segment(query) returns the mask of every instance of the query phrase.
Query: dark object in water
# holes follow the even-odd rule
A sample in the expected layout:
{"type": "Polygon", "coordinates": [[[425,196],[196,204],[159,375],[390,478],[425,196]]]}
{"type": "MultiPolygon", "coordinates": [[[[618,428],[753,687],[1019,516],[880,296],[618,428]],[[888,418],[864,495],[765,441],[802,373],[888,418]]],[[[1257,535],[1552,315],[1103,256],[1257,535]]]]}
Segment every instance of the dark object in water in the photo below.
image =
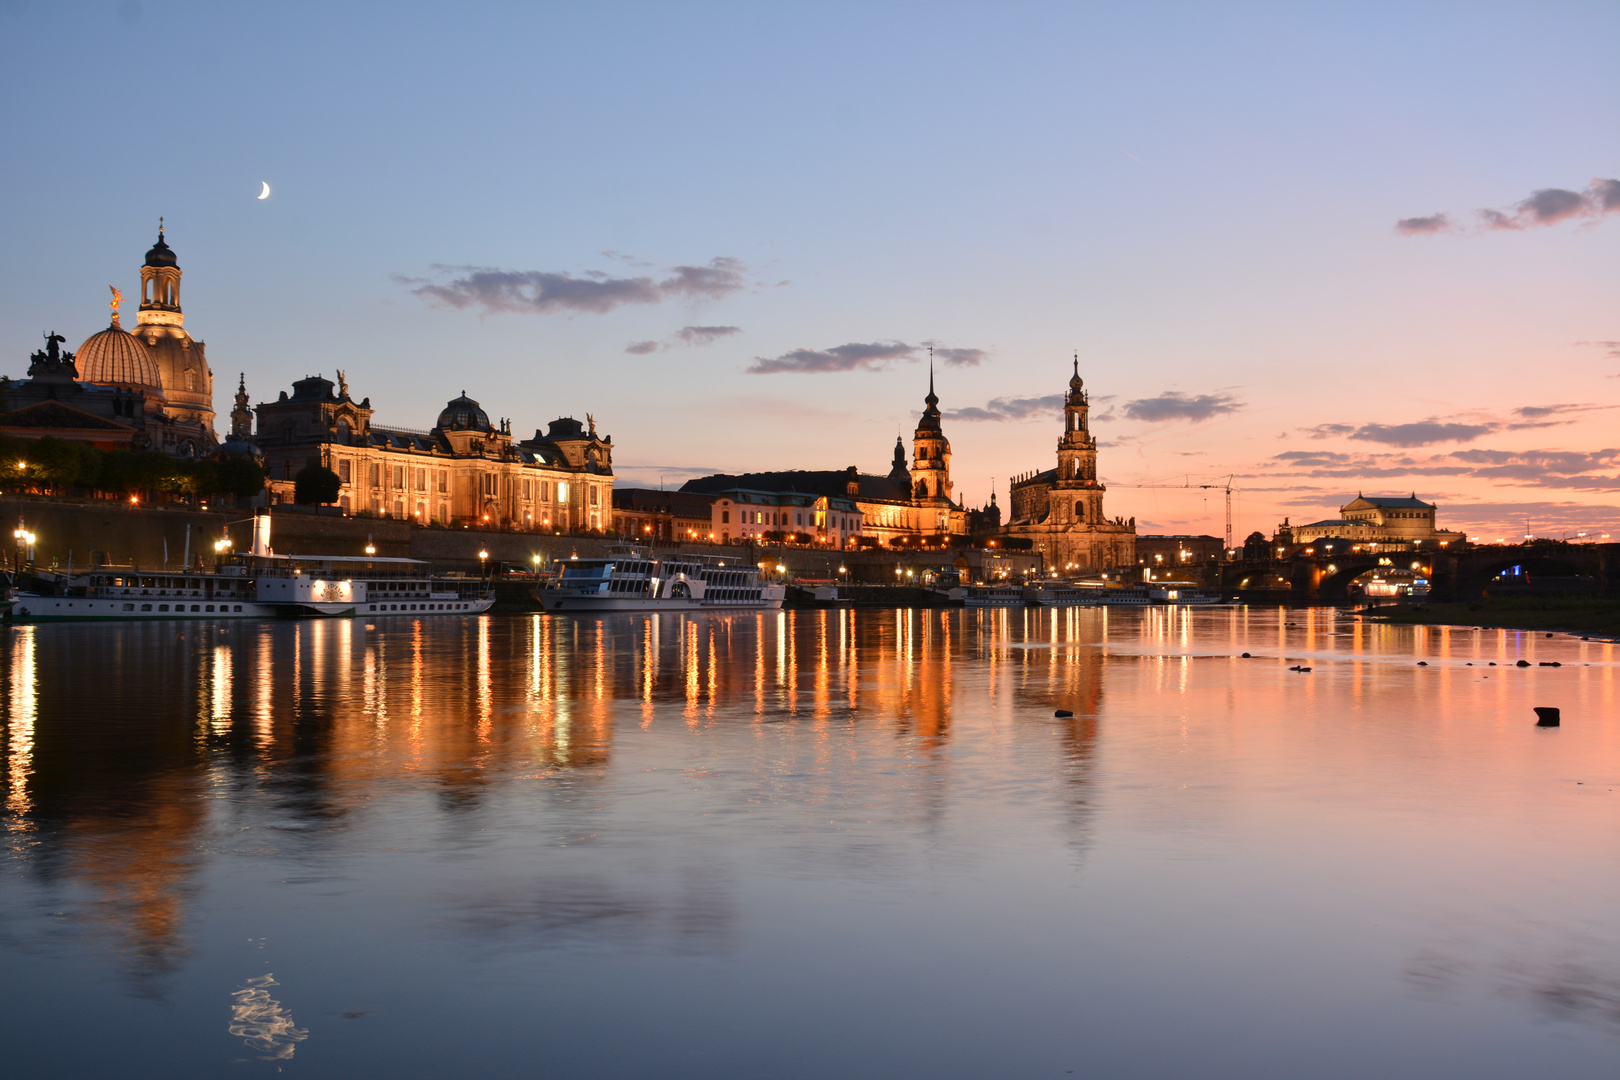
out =
{"type": "Polygon", "coordinates": [[[1561,662],[1540,662],[1539,665],[1540,666],[1562,667],[1561,662]]]}
{"type": "Polygon", "coordinates": [[[1241,658],[1251,658],[1251,653],[1245,652],[1241,654],[1241,658]]]}
{"type": "Polygon", "coordinates": [[[1055,711],[1054,716],[1056,718],[1072,718],[1074,714],[1070,711],[1060,709],[1055,711]]]}
{"type": "Polygon", "coordinates": [[[1417,666],[1428,666],[1427,662],[1423,661],[1417,662],[1417,666]]]}
{"type": "Polygon", "coordinates": [[[1523,668],[1530,666],[1529,662],[1525,660],[1521,659],[1516,662],[1515,666],[1523,668]]]}
{"type": "Polygon", "coordinates": [[[1290,671],[1300,672],[1302,673],[1312,671],[1311,667],[1297,665],[1289,668],[1290,671]]]}
{"type": "Polygon", "coordinates": [[[1556,707],[1532,707],[1538,718],[1536,726],[1545,727],[1560,727],[1560,709],[1556,707]]]}
{"type": "Polygon", "coordinates": [[[1489,666],[1497,666],[1496,662],[1489,662],[1489,666]]]}
{"type": "Polygon", "coordinates": [[[1549,638],[1555,636],[1550,632],[1545,635],[1548,639],[1549,638]]]}

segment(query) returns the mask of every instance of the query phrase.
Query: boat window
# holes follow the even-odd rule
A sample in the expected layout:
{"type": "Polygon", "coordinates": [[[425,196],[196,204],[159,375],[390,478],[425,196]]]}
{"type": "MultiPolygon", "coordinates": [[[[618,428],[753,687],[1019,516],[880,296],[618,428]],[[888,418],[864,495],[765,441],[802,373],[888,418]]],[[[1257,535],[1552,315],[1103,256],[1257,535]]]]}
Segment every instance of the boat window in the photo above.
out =
{"type": "Polygon", "coordinates": [[[142,604],[140,610],[144,612],[152,611],[152,604],[148,603],[146,604],[142,604]]]}
{"type": "Polygon", "coordinates": [[[163,612],[169,611],[169,604],[159,604],[158,607],[158,611],[163,612]]]}
{"type": "Polygon", "coordinates": [[[134,604],[130,603],[126,603],[122,605],[122,610],[127,611],[131,611],[135,610],[134,604]]]}

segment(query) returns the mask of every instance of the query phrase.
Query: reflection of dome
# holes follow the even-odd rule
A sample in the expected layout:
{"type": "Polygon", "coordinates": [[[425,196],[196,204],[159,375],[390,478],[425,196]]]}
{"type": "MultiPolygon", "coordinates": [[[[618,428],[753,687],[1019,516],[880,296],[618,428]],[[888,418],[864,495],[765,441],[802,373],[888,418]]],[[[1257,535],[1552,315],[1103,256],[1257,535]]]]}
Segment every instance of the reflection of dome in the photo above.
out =
{"type": "Polygon", "coordinates": [[[478,403],[464,394],[449,402],[438,418],[436,427],[446,430],[471,430],[486,431],[491,429],[489,419],[478,403]]]}
{"type": "Polygon", "coordinates": [[[158,240],[148,252],[145,259],[145,265],[151,267],[178,267],[177,257],[166,243],[161,230],[158,240]]]}
{"type": "Polygon", "coordinates": [[[81,345],[76,355],[81,381],[135,387],[161,392],[162,386],[159,370],[152,353],[144,343],[114,322],[110,327],[92,336],[81,345]]]}

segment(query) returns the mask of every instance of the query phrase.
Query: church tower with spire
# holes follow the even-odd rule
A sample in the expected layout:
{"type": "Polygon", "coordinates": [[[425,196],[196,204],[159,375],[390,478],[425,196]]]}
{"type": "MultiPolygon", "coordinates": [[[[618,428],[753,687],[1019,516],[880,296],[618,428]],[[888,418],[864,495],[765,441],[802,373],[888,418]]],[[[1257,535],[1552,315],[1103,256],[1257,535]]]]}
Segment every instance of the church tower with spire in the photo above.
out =
{"type": "Polygon", "coordinates": [[[1065,401],[1065,431],[1058,444],[1058,480],[1096,483],[1097,443],[1089,428],[1089,402],[1082,378],[1078,373],[1078,358],[1076,354],[1073,371],[1065,401]]]}
{"type": "MultiPolygon", "coordinates": [[[[953,484],[950,478],[950,446],[941,429],[941,415],[934,387],[934,376],[930,357],[929,391],[925,399],[925,408],[914,432],[913,457],[910,473],[913,499],[921,507],[950,507],[953,484]]],[[[944,531],[945,525],[936,530],[928,528],[926,522],[924,531],[944,531]]]]}
{"type": "Polygon", "coordinates": [[[234,407],[231,413],[231,437],[251,441],[253,414],[251,410],[249,396],[245,388],[245,372],[239,375],[239,386],[234,399],[234,407]]]}
{"type": "Polygon", "coordinates": [[[193,340],[184,328],[184,318],[180,302],[181,271],[174,251],[167,245],[161,218],[159,235],[141,267],[141,297],[133,335],[148,347],[156,363],[165,400],[163,412],[178,423],[199,429],[195,453],[211,452],[215,443],[212,374],[206,360],[204,342],[193,340]]]}
{"type": "Polygon", "coordinates": [[[1135,565],[1135,519],[1107,518],[1102,507],[1106,489],[1097,477],[1097,442],[1089,427],[1089,398],[1078,369],[1077,353],[1064,400],[1064,430],[1057,444],[1057,467],[1012,478],[1007,534],[1029,538],[1045,558],[1048,568],[1064,572],[1130,567],[1135,565]]]}

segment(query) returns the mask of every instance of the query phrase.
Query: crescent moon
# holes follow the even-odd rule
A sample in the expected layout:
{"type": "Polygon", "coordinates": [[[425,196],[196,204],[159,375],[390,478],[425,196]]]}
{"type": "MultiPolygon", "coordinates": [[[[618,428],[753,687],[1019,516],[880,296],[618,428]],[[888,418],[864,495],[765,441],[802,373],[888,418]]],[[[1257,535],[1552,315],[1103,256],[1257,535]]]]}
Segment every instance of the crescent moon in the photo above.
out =
{"type": "Polygon", "coordinates": [[[270,193],[270,185],[266,182],[261,181],[262,186],[262,190],[256,199],[263,200],[269,197],[270,193]]]}

